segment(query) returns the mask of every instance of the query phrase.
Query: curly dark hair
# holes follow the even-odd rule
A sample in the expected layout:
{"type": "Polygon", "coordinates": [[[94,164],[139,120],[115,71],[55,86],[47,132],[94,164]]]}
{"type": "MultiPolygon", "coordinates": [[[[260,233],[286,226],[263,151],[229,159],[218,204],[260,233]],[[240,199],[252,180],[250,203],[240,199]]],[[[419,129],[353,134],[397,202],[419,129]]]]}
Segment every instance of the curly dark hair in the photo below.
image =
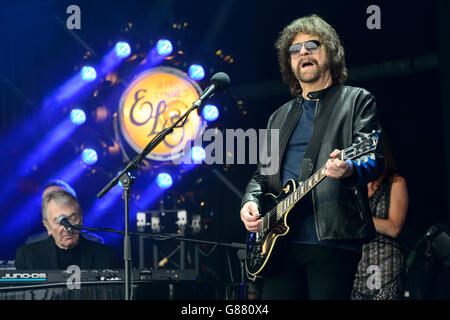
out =
{"type": "Polygon", "coordinates": [[[283,79],[289,86],[291,94],[295,96],[299,95],[302,90],[299,83],[292,70],[290,57],[288,50],[297,34],[301,32],[307,34],[317,36],[321,42],[325,45],[330,65],[332,79],[333,83],[343,83],[347,78],[347,69],[345,63],[345,53],[339,37],[335,30],[329,24],[316,14],[312,14],[295,20],[283,29],[274,45],[278,51],[278,60],[283,79]]]}

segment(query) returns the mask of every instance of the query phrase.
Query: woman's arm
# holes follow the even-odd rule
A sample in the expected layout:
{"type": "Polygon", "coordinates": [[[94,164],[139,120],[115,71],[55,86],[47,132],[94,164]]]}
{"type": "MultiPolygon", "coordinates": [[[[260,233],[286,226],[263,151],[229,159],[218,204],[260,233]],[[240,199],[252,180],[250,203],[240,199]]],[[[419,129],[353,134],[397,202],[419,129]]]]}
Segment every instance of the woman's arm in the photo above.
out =
{"type": "Polygon", "coordinates": [[[393,179],[391,190],[390,201],[390,205],[389,210],[388,219],[382,219],[374,217],[373,219],[375,226],[377,232],[391,237],[396,238],[399,234],[404,224],[406,218],[408,207],[409,200],[407,187],[406,180],[402,177],[398,176],[393,179]]]}

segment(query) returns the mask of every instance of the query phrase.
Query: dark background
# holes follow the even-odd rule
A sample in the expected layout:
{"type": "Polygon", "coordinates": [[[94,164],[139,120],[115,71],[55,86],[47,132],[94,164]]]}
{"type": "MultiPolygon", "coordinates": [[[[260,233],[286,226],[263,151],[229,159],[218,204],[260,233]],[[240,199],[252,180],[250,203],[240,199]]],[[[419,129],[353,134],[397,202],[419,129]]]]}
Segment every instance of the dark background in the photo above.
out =
{"type": "MultiPolygon", "coordinates": [[[[161,65],[173,65],[176,61],[183,72],[191,62],[205,65],[206,77],[200,84],[204,90],[214,72],[226,71],[231,79],[231,88],[213,98],[221,107],[221,118],[211,125],[220,128],[265,128],[268,117],[275,109],[291,98],[288,88],[282,82],[278,68],[274,43],[280,31],[295,18],[313,13],[320,15],[335,28],[344,45],[349,76],[347,84],[365,88],[375,95],[383,126],[392,141],[396,161],[408,184],[410,199],[408,215],[400,240],[409,251],[429,227],[436,222],[447,222],[448,134],[446,127],[449,106],[446,93],[448,89],[448,3],[441,1],[410,2],[406,1],[252,1],[48,1],[4,2],[1,9],[0,91],[0,144],[4,145],[0,169],[3,183],[12,183],[15,192],[0,203],[0,223],[13,222],[20,227],[12,234],[3,229],[1,236],[0,259],[14,259],[15,250],[31,234],[42,231],[39,206],[18,221],[16,211],[19,205],[41,192],[42,185],[52,174],[67,165],[80,143],[89,138],[107,139],[112,136],[111,121],[76,132],[70,140],[29,175],[19,178],[15,176],[17,162],[28,153],[57,122],[52,118],[67,114],[67,105],[42,118],[42,105],[46,97],[74,74],[84,62],[97,63],[117,40],[127,40],[134,51],[146,52],[160,37],[171,38],[175,48],[182,48],[186,54],[172,61],[164,61],[161,65]],[[77,4],[81,10],[81,30],[68,31],[65,26],[67,6],[77,4]],[[381,30],[367,29],[367,6],[377,4],[381,10],[381,30]],[[232,64],[223,59],[227,54],[235,60],[232,64]],[[225,54],[221,57],[215,53],[220,49],[225,54]],[[133,28],[124,29],[130,21],[133,28]],[[92,53],[84,60],[87,51],[92,53]]],[[[216,170],[240,192],[244,191],[255,165],[203,166],[177,177],[173,187],[156,200],[143,206],[139,196],[154,179],[148,171],[138,175],[131,204],[132,228],[135,229],[135,213],[140,210],[157,209],[162,198],[166,208],[188,208],[189,214],[201,212],[205,229],[198,237],[227,243],[244,241],[245,231],[239,217],[240,198],[212,171],[216,170]]],[[[73,183],[83,208],[91,207],[97,193],[125,163],[120,156],[97,162],[95,172],[88,170],[73,183]]],[[[210,272],[217,280],[230,281],[230,275],[225,253],[229,252],[234,280],[239,279],[240,273],[236,250],[218,246],[208,257],[202,257],[202,272],[210,272]]],[[[96,226],[123,229],[123,203],[119,200],[96,220],[96,226]]],[[[95,98],[114,111],[126,83],[95,98]]],[[[113,245],[121,256],[121,236],[103,234],[107,243],[113,245]]],[[[94,87],[83,96],[78,101],[90,106],[94,87]]],[[[133,242],[133,264],[137,265],[137,243],[133,242]]],[[[122,69],[123,74],[131,75],[131,69],[122,69]]],[[[203,246],[203,252],[209,251],[212,246],[203,246]]]]}

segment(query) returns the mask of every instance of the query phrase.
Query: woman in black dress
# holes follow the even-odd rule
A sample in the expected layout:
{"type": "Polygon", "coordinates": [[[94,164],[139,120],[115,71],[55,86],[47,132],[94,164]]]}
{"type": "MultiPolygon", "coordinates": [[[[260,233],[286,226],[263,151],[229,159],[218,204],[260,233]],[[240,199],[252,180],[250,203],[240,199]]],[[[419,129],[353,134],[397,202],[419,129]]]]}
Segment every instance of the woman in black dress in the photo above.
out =
{"type": "Polygon", "coordinates": [[[361,258],[355,278],[351,298],[355,300],[393,300],[402,299],[403,293],[404,254],[400,242],[396,239],[404,224],[408,208],[408,193],[406,181],[397,171],[394,164],[392,151],[384,138],[385,168],[379,179],[368,184],[368,195],[374,223],[378,236],[371,242],[363,245],[361,258]]]}

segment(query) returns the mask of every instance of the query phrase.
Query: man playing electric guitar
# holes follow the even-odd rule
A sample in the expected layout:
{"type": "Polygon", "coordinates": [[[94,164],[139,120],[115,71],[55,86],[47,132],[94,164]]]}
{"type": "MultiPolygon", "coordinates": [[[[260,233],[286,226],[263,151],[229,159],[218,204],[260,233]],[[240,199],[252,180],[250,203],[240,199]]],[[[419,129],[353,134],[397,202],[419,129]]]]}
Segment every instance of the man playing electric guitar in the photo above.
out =
{"type": "MultiPolygon", "coordinates": [[[[264,175],[260,164],[247,186],[242,202],[240,215],[251,240],[266,228],[261,218],[265,215],[263,198],[266,193],[279,194],[288,181],[304,181],[323,166],[326,177],[290,210],[285,250],[276,257],[278,267],[268,275],[250,274],[256,277],[263,275],[263,299],[349,299],[356,270],[360,258],[362,245],[376,236],[367,199],[367,183],[376,179],[383,169],[381,142],[363,162],[359,159],[345,161],[339,156],[341,150],[354,144],[374,132],[382,133],[377,116],[375,97],[369,92],[361,88],[346,86],[342,83],[348,78],[343,48],[336,31],[326,22],[315,14],[295,20],[282,31],[276,45],[281,72],[295,98],[278,108],[270,117],[268,123],[268,133],[272,129],[279,130],[279,159],[280,167],[276,174],[264,175]]],[[[247,266],[255,265],[254,256],[247,255],[247,266]]],[[[267,144],[270,153],[270,139],[267,144]]]]}

